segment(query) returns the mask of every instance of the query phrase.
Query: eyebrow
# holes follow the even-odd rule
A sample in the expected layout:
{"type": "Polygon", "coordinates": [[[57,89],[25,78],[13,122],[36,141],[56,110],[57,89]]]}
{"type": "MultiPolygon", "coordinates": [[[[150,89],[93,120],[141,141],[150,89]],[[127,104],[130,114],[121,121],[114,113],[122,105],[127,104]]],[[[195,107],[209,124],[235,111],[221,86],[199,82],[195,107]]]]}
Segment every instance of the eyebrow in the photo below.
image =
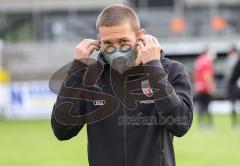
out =
{"type": "Polygon", "coordinates": [[[109,43],[107,42],[112,43],[108,40],[103,40],[103,43],[109,43]]]}
{"type": "MultiPolygon", "coordinates": [[[[130,39],[126,37],[124,37],[117,40],[120,41],[125,40],[129,41],[130,39]]],[[[103,40],[104,43],[110,42],[111,44],[111,41],[107,39],[108,40],[103,40]]]]}
{"type": "Polygon", "coordinates": [[[119,41],[124,40],[129,40],[129,38],[125,37],[121,38],[120,37],[119,41]]]}

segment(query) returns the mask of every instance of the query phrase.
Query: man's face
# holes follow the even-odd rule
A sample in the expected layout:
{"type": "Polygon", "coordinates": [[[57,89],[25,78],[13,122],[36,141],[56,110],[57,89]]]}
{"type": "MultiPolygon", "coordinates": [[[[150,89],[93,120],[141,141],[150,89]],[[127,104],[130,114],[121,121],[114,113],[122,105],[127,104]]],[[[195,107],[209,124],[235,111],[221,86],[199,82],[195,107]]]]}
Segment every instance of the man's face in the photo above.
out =
{"type": "MultiPolygon", "coordinates": [[[[144,30],[142,29],[138,30],[134,29],[133,28],[130,23],[127,22],[119,25],[108,27],[99,27],[99,39],[101,43],[101,47],[104,52],[111,52],[115,48],[120,49],[124,49],[130,47],[133,49],[136,49],[136,46],[137,40],[142,31],[143,34],[144,32],[144,30]]],[[[139,57],[141,56],[138,56],[138,57],[136,61],[137,66],[139,63],[139,57]]]]}

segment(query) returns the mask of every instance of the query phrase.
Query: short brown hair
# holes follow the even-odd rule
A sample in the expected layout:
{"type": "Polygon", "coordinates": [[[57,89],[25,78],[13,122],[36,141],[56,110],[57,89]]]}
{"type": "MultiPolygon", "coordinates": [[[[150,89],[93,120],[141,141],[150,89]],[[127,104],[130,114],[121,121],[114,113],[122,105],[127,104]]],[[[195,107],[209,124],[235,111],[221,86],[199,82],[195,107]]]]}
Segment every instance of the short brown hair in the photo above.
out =
{"type": "Polygon", "coordinates": [[[125,21],[129,21],[134,29],[139,29],[140,27],[140,22],[138,17],[135,11],[131,8],[127,6],[120,4],[116,4],[108,6],[102,10],[97,19],[96,24],[96,28],[98,32],[99,28],[100,27],[105,26],[107,27],[119,25],[123,23],[125,21]]]}

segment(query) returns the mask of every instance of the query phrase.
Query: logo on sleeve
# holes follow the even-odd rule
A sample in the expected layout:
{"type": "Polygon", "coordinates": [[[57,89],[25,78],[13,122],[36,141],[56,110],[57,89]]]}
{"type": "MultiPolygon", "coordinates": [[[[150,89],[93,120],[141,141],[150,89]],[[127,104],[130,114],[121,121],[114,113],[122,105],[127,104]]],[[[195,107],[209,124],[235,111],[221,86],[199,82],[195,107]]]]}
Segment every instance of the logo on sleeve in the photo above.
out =
{"type": "Polygon", "coordinates": [[[141,85],[143,93],[148,97],[151,97],[153,94],[153,90],[152,90],[150,85],[149,80],[145,80],[141,82],[141,85]]]}

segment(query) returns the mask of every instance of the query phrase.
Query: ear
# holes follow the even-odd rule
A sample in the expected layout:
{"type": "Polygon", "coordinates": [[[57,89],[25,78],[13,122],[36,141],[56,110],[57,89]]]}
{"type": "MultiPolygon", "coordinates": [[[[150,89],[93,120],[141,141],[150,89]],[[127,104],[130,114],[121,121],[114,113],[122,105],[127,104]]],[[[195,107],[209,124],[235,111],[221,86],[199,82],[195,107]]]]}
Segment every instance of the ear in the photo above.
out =
{"type": "Polygon", "coordinates": [[[146,34],[145,31],[145,29],[139,29],[137,32],[137,36],[140,37],[146,34]]]}

